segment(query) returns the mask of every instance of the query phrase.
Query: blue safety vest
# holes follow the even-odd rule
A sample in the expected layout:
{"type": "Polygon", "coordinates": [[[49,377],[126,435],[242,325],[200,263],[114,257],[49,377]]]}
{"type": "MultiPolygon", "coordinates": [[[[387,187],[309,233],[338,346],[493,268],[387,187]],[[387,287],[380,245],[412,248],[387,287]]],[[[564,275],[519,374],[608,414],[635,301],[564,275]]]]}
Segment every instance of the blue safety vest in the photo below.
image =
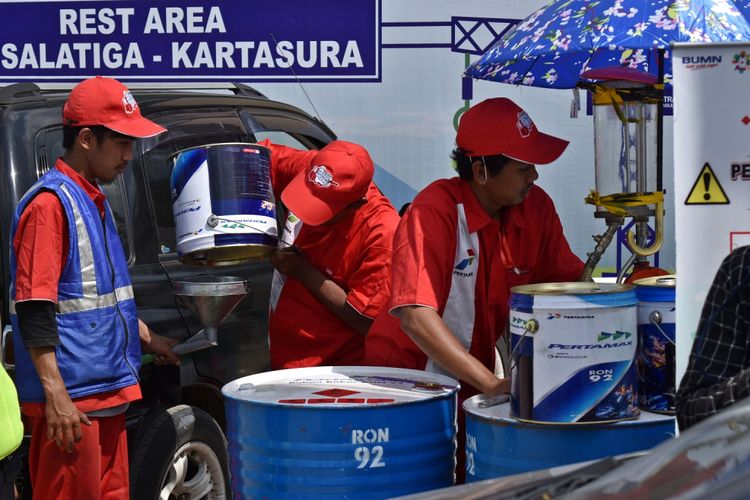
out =
{"type": "MultiPolygon", "coordinates": [[[[105,215],[103,220],[95,204],[82,188],[70,178],[56,169],[51,169],[40,178],[23,197],[17,206],[12,223],[10,241],[14,241],[19,219],[26,206],[42,190],[53,191],[62,202],[67,218],[69,238],[69,248],[59,283],[56,313],[60,345],[56,346],[57,364],[71,399],[110,391],[136,384],[141,355],[136,308],[126,261],[109,205],[105,200],[105,215]]],[[[16,360],[16,382],[20,400],[27,402],[45,402],[45,397],[39,379],[28,352],[24,347],[15,308],[17,262],[15,252],[10,244],[10,308],[16,360]]]]}

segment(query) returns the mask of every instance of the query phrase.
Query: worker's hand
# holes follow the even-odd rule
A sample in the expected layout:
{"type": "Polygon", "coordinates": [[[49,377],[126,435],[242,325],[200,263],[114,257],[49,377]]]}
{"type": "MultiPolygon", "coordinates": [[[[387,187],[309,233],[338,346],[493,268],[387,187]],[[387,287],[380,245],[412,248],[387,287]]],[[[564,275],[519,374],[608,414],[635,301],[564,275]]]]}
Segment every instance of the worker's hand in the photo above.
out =
{"type": "Polygon", "coordinates": [[[299,280],[307,273],[311,266],[299,249],[293,246],[288,247],[273,249],[270,255],[270,263],[279,272],[288,276],[299,280]]]}
{"type": "Polygon", "coordinates": [[[492,385],[485,393],[489,396],[494,396],[500,394],[506,394],[510,392],[510,377],[496,379],[498,381],[492,385]]]}
{"type": "Polygon", "coordinates": [[[47,438],[54,441],[59,448],[69,453],[73,452],[75,443],[80,442],[82,435],[81,428],[81,424],[92,425],[89,419],[84,413],[77,409],[63,386],[62,388],[46,393],[45,415],[47,424],[47,438]]]}
{"type": "Polygon", "coordinates": [[[172,347],[179,342],[174,339],[156,334],[143,321],[139,320],[139,335],[143,350],[147,353],[154,354],[154,364],[159,365],[173,364],[180,365],[180,357],[172,351],[172,347]]]}

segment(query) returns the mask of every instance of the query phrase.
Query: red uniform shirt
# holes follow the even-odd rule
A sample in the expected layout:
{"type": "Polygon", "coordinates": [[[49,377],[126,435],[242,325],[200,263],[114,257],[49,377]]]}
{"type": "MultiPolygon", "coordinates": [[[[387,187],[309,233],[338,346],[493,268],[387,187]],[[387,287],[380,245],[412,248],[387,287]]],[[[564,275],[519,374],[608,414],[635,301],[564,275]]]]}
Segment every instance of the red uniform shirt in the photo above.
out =
{"type": "MultiPolygon", "coordinates": [[[[399,221],[397,212],[372,182],[366,194],[367,202],[350,217],[332,226],[314,226],[303,225],[294,242],[308,261],[347,292],[347,303],[362,315],[373,318],[385,307],[388,297],[393,234],[399,221]]],[[[271,363],[273,369],[325,365],[361,365],[364,360],[364,337],[348,326],[321,303],[297,279],[287,278],[275,309],[270,313],[269,328],[271,363]]],[[[263,141],[263,145],[270,148],[272,153],[271,177],[275,196],[278,201],[282,191],[297,174],[309,168],[311,159],[318,151],[301,151],[263,141]]]]}
{"type": "MultiPolygon", "coordinates": [[[[67,257],[69,240],[67,221],[64,209],[59,199],[54,193],[42,191],[28,204],[21,215],[13,244],[17,259],[16,294],[16,302],[32,300],[46,300],[57,303],[58,299],[58,282],[67,257]]],[[[141,398],[140,387],[136,384],[115,391],[79,398],[74,401],[78,409],[84,412],[89,412],[121,405],[141,398]]],[[[87,193],[103,215],[105,196],[99,188],[89,182],[59,158],[54,167],[75,181],[87,193]]],[[[23,411],[27,416],[44,416],[44,403],[23,403],[23,411]]]]}
{"type": "MultiPolygon", "coordinates": [[[[492,371],[495,363],[495,344],[508,322],[510,288],[521,284],[575,280],[580,276],[584,264],[570,250],[551,199],[541,188],[535,186],[521,204],[505,208],[500,221],[491,218],[479,203],[468,182],[455,178],[433,182],[417,196],[402,221],[395,234],[389,307],[378,316],[368,334],[366,350],[367,364],[418,369],[426,369],[428,358],[400,327],[400,320],[388,312],[407,305],[419,305],[434,308],[449,325],[454,318],[445,317],[450,290],[459,280],[476,275],[473,296],[461,297],[465,306],[457,309],[464,312],[473,308],[474,314],[462,321],[470,326],[470,353],[492,371]],[[465,216],[467,241],[474,241],[478,248],[459,246],[461,224],[459,215],[461,208],[465,216]]],[[[478,392],[463,382],[462,396],[467,397],[478,392]]]]}

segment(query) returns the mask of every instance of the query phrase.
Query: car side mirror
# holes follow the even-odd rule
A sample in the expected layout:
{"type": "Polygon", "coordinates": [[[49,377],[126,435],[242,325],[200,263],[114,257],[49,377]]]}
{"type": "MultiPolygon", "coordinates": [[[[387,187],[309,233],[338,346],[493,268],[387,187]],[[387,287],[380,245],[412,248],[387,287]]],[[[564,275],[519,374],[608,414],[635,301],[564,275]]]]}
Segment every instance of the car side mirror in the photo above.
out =
{"type": "Polygon", "coordinates": [[[0,362],[6,370],[13,370],[16,366],[12,363],[7,362],[7,360],[14,360],[12,353],[12,325],[6,325],[2,330],[2,336],[0,339],[0,362]],[[7,356],[10,351],[11,356],[7,356]]]}

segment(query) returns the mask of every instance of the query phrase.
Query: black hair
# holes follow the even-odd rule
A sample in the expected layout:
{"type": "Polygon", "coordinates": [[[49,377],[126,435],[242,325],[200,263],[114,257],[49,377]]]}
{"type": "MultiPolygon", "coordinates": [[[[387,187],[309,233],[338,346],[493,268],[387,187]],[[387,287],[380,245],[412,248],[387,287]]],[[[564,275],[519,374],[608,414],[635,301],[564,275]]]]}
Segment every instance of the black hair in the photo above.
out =
{"type": "Polygon", "coordinates": [[[116,132],[101,125],[85,126],[81,126],[63,125],[63,141],[62,145],[65,150],[72,148],[78,135],[83,128],[89,128],[98,142],[101,142],[108,137],[112,139],[125,138],[133,139],[130,136],[116,132]]]}
{"type": "MultiPolygon", "coordinates": [[[[460,148],[456,148],[451,152],[451,157],[456,164],[456,169],[460,178],[467,181],[471,181],[473,177],[472,163],[477,160],[482,161],[482,156],[471,156],[464,150],[460,148]]],[[[511,159],[503,155],[486,155],[483,157],[487,169],[487,173],[491,178],[498,174],[511,159]]]]}
{"type": "Polygon", "coordinates": [[[411,202],[406,202],[408,203],[404,203],[400,209],[399,208],[398,214],[401,218],[405,214],[411,204],[411,202]]]}

